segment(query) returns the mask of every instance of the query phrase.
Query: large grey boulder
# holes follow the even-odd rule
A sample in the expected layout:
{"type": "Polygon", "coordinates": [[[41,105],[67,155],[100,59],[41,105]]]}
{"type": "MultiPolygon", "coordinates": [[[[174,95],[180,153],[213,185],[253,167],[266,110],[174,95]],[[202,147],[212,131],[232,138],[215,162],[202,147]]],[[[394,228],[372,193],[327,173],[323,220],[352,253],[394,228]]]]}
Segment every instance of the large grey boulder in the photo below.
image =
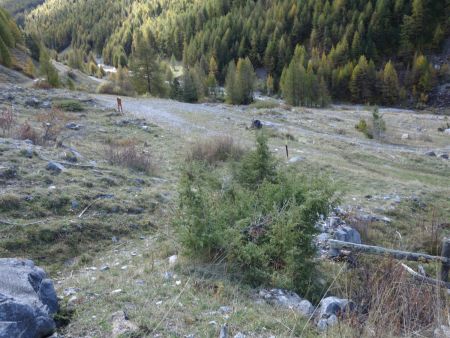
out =
{"type": "Polygon", "coordinates": [[[358,231],[351,227],[347,226],[343,226],[339,228],[338,228],[335,233],[334,235],[334,239],[338,240],[357,244],[361,244],[361,237],[358,231]]]}
{"type": "Polygon", "coordinates": [[[56,293],[52,282],[41,268],[35,266],[33,262],[29,260],[2,258],[0,261],[0,338],[8,338],[12,337],[23,338],[37,338],[46,337],[52,334],[55,330],[55,323],[52,316],[58,311],[58,302],[56,293]]]}

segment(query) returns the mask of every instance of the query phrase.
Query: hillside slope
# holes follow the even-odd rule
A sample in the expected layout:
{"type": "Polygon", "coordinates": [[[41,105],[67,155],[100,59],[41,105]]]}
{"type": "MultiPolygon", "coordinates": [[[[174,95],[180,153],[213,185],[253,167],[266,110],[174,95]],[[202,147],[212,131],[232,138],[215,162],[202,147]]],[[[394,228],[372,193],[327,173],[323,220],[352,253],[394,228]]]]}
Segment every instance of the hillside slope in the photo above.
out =
{"type": "Polygon", "coordinates": [[[0,64],[7,66],[11,66],[13,62],[11,54],[11,49],[15,47],[22,39],[21,34],[16,25],[9,15],[5,10],[0,7],[0,64]]]}

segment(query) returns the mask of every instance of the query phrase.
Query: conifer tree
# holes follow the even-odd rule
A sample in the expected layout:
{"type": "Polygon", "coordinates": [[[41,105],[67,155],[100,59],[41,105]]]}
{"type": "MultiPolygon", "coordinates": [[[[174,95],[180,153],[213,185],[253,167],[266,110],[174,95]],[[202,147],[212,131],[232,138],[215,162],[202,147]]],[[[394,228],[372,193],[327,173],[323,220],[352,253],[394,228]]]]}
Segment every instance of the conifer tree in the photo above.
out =
{"type": "Polygon", "coordinates": [[[146,39],[142,33],[136,35],[136,39],[134,45],[134,50],[131,61],[132,78],[135,89],[139,94],[148,93],[154,95],[161,95],[164,90],[161,68],[157,60],[156,53],[153,47],[152,43],[154,43],[152,36],[150,34],[146,39]]]}
{"type": "Polygon", "coordinates": [[[382,93],[383,101],[388,104],[393,104],[397,102],[398,98],[399,90],[399,86],[397,73],[391,61],[389,61],[385,66],[382,79],[383,81],[382,89],[382,93]]]}
{"type": "Polygon", "coordinates": [[[41,52],[39,61],[40,63],[40,74],[44,76],[48,84],[53,87],[59,87],[60,83],[59,77],[58,73],[56,69],[53,65],[50,58],[48,51],[43,47],[41,47],[41,52]]]}

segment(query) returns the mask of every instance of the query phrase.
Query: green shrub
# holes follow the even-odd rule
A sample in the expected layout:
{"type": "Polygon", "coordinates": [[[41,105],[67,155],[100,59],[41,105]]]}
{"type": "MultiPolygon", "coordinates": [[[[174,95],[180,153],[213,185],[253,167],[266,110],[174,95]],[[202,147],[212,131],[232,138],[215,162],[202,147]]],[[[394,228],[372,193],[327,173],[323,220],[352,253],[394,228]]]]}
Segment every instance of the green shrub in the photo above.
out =
{"type": "Polygon", "coordinates": [[[184,170],[180,183],[180,210],[176,223],[185,252],[193,257],[211,262],[223,259],[231,269],[243,277],[245,281],[254,286],[263,285],[282,287],[296,290],[304,295],[314,296],[316,283],[312,282],[316,275],[314,260],[315,250],[313,243],[313,237],[316,233],[315,223],[320,215],[325,215],[330,208],[333,191],[326,180],[289,173],[276,169],[275,160],[269,152],[265,136],[260,134],[257,138],[257,149],[247,154],[237,166],[224,173],[225,167],[213,170],[203,162],[191,162],[184,170]],[[221,174],[227,178],[222,179],[221,174]]]}
{"type": "Polygon", "coordinates": [[[79,101],[73,100],[60,100],[62,101],[57,101],[53,103],[54,107],[65,111],[75,112],[79,112],[84,111],[84,107],[83,106],[79,101]]]}
{"type": "Polygon", "coordinates": [[[382,139],[386,130],[386,125],[382,115],[380,115],[377,107],[375,107],[372,112],[372,117],[370,126],[365,119],[361,119],[355,127],[359,131],[366,135],[369,138],[382,139]]]}
{"type": "Polygon", "coordinates": [[[361,132],[369,138],[373,138],[373,136],[365,119],[361,118],[357,125],[355,125],[355,129],[356,129],[361,132]]]}
{"type": "Polygon", "coordinates": [[[267,142],[267,135],[263,132],[259,132],[256,137],[257,146],[256,150],[248,153],[242,160],[240,164],[239,169],[236,173],[237,178],[240,183],[247,186],[252,186],[260,184],[265,180],[274,181],[276,174],[276,168],[275,161],[270,152],[267,142]]]}

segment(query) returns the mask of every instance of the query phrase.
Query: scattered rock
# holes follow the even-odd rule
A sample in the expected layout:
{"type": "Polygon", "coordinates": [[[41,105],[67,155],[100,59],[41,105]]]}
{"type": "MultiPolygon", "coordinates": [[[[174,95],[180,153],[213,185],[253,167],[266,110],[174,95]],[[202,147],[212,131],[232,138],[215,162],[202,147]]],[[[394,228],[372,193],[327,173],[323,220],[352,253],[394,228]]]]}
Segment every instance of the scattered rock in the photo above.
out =
{"type": "Polygon", "coordinates": [[[406,134],[402,134],[401,138],[402,140],[406,140],[410,138],[409,135],[410,134],[404,133],[406,134]]]}
{"type": "Polygon", "coordinates": [[[337,316],[343,313],[349,312],[353,309],[354,305],[352,302],[347,299],[341,299],[336,297],[330,296],[332,297],[327,297],[321,300],[319,307],[319,319],[328,318],[333,315],[337,316]]]}
{"type": "Polygon", "coordinates": [[[103,265],[105,266],[100,267],[100,271],[105,272],[103,271],[107,271],[111,268],[107,265],[103,265]]]}
{"type": "Polygon", "coordinates": [[[167,271],[165,272],[164,272],[163,276],[164,280],[168,281],[174,278],[174,276],[173,272],[167,271]]]}
{"type": "Polygon", "coordinates": [[[178,256],[177,255],[173,255],[168,258],[169,264],[170,265],[175,265],[178,259],[178,256]]]}
{"type": "Polygon", "coordinates": [[[302,161],[303,161],[303,158],[299,156],[295,156],[288,160],[288,163],[292,164],[295,163],[302,161]]]}
{"type": "Polygon", "coordinates": [[[235,338],[246,338],[246,335],[240,332],[239,332],[235,334],[234,337],[235,338]]]}
{"type": "Polygon", "coordinates": [[[449,159],[449,155],[447,153],[443,153],[439,155],[438,154],[438,158],[444,159],[447,160],[449,159]]]}
{"type": "Polygon", "coordinates": [[[2,258],[0,261],[0,337],[46,337],[52,334],[56,328],[53,316],[58,310],[58,299],[52,282],[41,268],[35,266],[33,262],[29,260],[2,258]]]}
{"type": "Polygon", "coordinates": [[[65,168],[62,164],[61,164],[57,162],[51,161],[47,163],[46,169],[48,170],[58,174],[62,172],[65,168]]]}
{"type": "Polygon", "coordinates": [[[428,151],[424,154],[427,156],[434,157],[436,157],[436,153],[433,151],[428,151]]]}
{"type": "Polygon", "coordinates": [[[30,160],[33,156],[33,150],[30,148],[24,148],[26,149],[22,149],[20,152],[21,155],[27,158],[30,158],[30,160]]]}
{"type": "Polygon", "coordinates": [[[76,200],[72,200],[71,203],[71,207],[74,211],[75,210],[79,208],[79,202],[76,200]]]}
{"type": "Polygon", "coordinates": [[[126,336],[132,336],[134,332],[138,331],[138,326],[130,321],[128,319],[124,311],[120,311],[113,313],[111,317],[112,327],[112,337],[115,338],[126,336]]]}
{"type": "Polygon", "coordinates": [[[269,290],[263,289],[259,291],[258,296],[268,302],[272,304],[291,309],[293,309],[300,313],[301,315],[308,316],[312,314],[314,310],[314,306],[307,300],[303,299],[295,293],[290,291],[279,289],[273,289],[269,290]]]}
{"type": "Polygon", "coordinates": [[[76,131],[80,130],[81,126],[82,125],[79,125],[73,122],[68,122],[70,123],[67,123],[65,127],[68,129],[72,130],[76,130],[76,131]]]}
{"type": "Polygon", "coordinates": [[[338,228],[334,235],[334,239],[338,240],[357,244],[361,244],[361,237],[358,231],[348,226],[343,226],[339,228],[338,228]]]}
{"type": "Polygon", "coordinates": [[[117,290],[113,290],[110,294],[110,295],[114,295],[118,294],[122,292],[122,289],[115,289],[117,290]]]}
{"type": "Polygon", "coordinates": [[[448,128],[444,130],[444,133],[450,135],[450,128],[448,128]]]}
{"type": "Polygon", "coordinates": [[[219,310],[222,314],[226,314],[231,313],[233,312],[233,308],[229,306],[221,306],[219,309],[219,310]]]}
{"type": "Polygon", "coordinates": [[[256,119],[257,120],[253,120],[251,126],[251,128],[256,129],[261,129],[263,126],[262,122],[260,120],[256,119]]]}
{"type": "Polygon", "coordinates": [[[338,319],[336,315],[331,315],[331,316],[327,318],[323,318],[318,321],[317,326],[318,330],[322,332],[326,331],[328,328],[333,326],[338,323],[338,319]]]}
{"type": "Polygon", "coordinates": [[[25,101],[25,105],[28,106],[32,107],[37,108],[41,105],[41,101],[35,97],[31,97],[33,98],[30,98],[25,101]]]}
{"type": "Polygon", "coordinates": [[[69,297],[67,296],[72,296],[78,293],[81,289],[77,288],[70,287],[65,289],[64,290],[63,292],[64,296],[69,297]]]}
{"type": "Polygon", "coordinates": [[[227,323],[222,326],[220,331],[219,338],[227,338],[228,336],[228,325],[227,323]]]}

